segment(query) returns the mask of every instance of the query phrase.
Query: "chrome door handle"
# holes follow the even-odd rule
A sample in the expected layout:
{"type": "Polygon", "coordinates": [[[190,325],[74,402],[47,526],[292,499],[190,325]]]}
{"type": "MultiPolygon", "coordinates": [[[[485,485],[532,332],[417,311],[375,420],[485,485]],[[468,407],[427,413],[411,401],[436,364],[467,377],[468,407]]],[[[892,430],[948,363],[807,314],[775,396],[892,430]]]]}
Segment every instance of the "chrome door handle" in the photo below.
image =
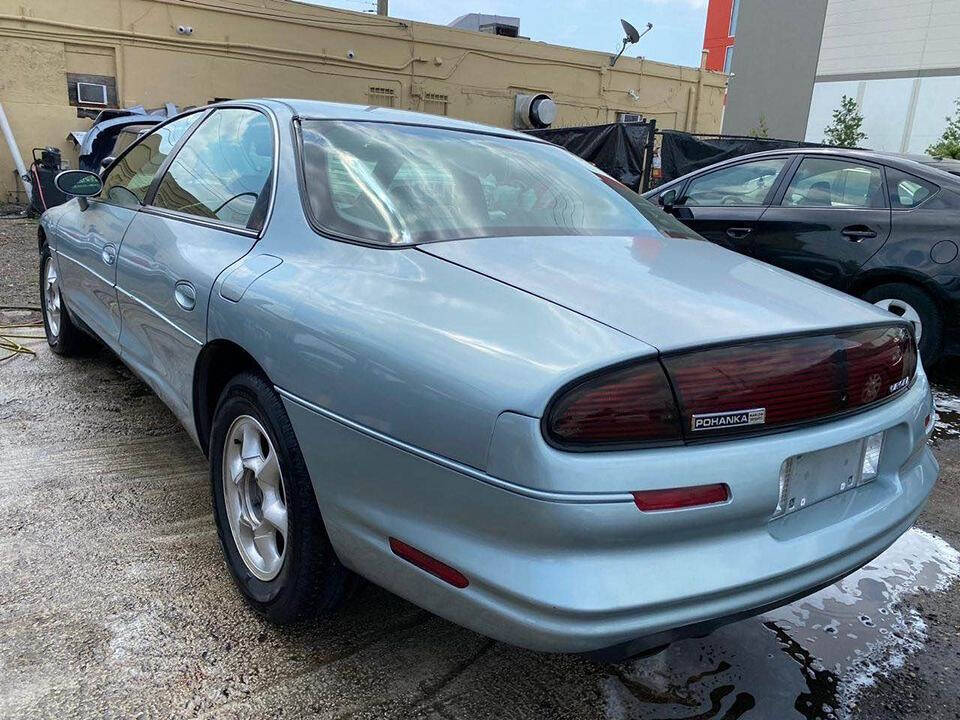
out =
{"type": "Polygon", "coordinates": [[[742,227],[731,227],[726,230],[726,234],[729,238],[734,239],[742,239],[748,236],[752,232],[752,228],[742,227]]]}
{"type": "Polygon", "coordinates": [[[115,263],[117,251],[115,245],[109,244],[103,248],[101,256],[103,262],[107,265],[112,265],[115,263]]]}
{"type": "Polygon", "coordinates": [[[187,311],[192,311],[196,305],[196,291],[193,285],[186,281],[180,281],[175,285],[174,297],[177,304],[183,309],[187,311]]]}

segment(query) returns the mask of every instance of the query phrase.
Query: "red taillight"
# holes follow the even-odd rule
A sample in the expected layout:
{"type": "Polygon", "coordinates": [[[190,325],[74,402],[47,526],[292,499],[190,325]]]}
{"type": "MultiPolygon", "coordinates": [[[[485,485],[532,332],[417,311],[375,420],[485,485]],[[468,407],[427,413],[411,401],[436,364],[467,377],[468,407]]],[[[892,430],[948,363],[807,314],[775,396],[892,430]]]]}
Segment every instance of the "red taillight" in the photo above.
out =
{"type": "Polygon", "coordinates": [[[715,504],[725,502],[729,499],[729,487],[725,484],[710,484],[697,486],[641,491],[633,492],[634,499],[637,506],[641,511],[654,511],[685,508],[715,504]]]}
{"type": "Polygon", "coordinates": [[[554,400],[546,418],[545,427],[547,435],[554,443],[565,447],[658,444],[681,440],[678,411],[666,377],[658,361],[650,361],[612,371],[582,382],[567,390],[554,400]]]}
{"type": "Polygon", "coordinates": [[[756,431],[826,418],[878,402],[906,388],[916,369],[915,345],[908,331],[902,327],[879,327],[840,332],[828,335],[752,342],[737,346],[716,348],[664,359],[664,363],[677,394],[683,420],[684,433],[688,439],[756,431]]]}
{"type": "Polygon", "coordinates": [[[667,357],[660,361],[648,361],[615,369],[587,379],[561,392],[552,402],[544,421],[545,436],[554,444],[570,450],[661,445],[712,437],[752,433],[820,420],[864,408],[905,390],[915,374],[917,361],[915,341],[905,326],[890,326],[841,331],[822,335],[751,341],[739,345],[711,348],[667,357]]]}
{"type": "Polygon", "coordinates": [[[395,538],[390,537],[389,542],[391,549],[396,555],[438,578],[460,589],[465,588],[470,584],[468,578],[455,569],[435,558],[395,538]]]}

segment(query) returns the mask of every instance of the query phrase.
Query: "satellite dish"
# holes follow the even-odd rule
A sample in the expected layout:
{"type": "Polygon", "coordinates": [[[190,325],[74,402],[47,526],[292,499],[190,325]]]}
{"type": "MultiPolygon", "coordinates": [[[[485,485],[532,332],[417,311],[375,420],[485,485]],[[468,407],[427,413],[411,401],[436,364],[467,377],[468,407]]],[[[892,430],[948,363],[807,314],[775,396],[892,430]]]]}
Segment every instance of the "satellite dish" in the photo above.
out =
{"type": "Polygon", "coordinates": [[[611,57],[611,66],[615,65],[617,61],[624,51],[628,44],[634,44],[638,42],[640,38],[652,29],[652,23],[648,22],[643,33],[641,33],[630,23],[624,19],[621,19],[621,23],[625,36],[622,40],[622,45],[620,51],[615,57],[611,57]]]}

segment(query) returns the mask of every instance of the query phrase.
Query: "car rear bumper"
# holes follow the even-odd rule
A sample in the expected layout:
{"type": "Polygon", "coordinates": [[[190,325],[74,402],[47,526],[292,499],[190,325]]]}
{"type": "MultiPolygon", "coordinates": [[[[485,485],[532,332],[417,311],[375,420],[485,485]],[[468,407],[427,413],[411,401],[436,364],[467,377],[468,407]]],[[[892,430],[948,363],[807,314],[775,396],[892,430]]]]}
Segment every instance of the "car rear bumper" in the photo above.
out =
{"type": "Polygon", "coordinates": [[[931,408],[929,386],[922,374],[905,395],[871,411],[820,426],[741,441],[686,448],[573,455],[552,450],[540,439],[537,419],[503,415],[493,439],[487,472],[464,467],[365,429],[283,392],[285,403],[304,452],[330,538],[342,561],[369,579],[439,615],[496,639],[542,651],[583,652],[612,648],[616,654],[639,652],[682,635],[707,633],[720,619],[737,618],[806,594],[858,568],[883,551],[912,524],[933,487],[939,469],[926,441],[924,421],[931,408]],[[850,441],[886,429],[879,478],[775,521],[769,519],[776,505],[780,464],[789,456],[850,441]],[[705,479],[729,484],[733,498],[725,505],[642,514],[631,500],[630,490],[696,484],[705,479]],[[469,579],[469,587],[457,589],[394,555],[388,545],[393,536],[457,569],[469,579]],[[579,478],[580,493],[564,486],[571,474],[579,478]]]}

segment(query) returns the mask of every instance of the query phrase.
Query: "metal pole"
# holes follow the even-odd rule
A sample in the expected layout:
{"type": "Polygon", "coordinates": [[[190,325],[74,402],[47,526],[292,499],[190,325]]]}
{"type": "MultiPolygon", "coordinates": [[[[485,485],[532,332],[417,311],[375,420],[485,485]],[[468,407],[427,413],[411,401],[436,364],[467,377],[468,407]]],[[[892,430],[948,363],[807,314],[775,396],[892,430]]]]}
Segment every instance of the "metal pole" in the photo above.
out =
{"type": "Polygon", "coordinates": [[[644,165],[642,170],[642,174],[639,192],[642,193],[650,189],[652,165],[655,147],[656,125],[656,119],[651,119],[648,123],[648,137],[645,150],[644,165]]]}
{"type": "Polygon", "coordinates": [[[388,16],[388,0],[377,0],[377,15],[388,16]]]}
{"type": "Polygon", "coordinates": [[[2,103],[0,103],[0,128],[4,136],[17,170],[20,179],[24,187],[28,199],[28,203],[32,201],[32,185],[28,180],[29,176],[18,148],[3,108],[2,103]]]}

